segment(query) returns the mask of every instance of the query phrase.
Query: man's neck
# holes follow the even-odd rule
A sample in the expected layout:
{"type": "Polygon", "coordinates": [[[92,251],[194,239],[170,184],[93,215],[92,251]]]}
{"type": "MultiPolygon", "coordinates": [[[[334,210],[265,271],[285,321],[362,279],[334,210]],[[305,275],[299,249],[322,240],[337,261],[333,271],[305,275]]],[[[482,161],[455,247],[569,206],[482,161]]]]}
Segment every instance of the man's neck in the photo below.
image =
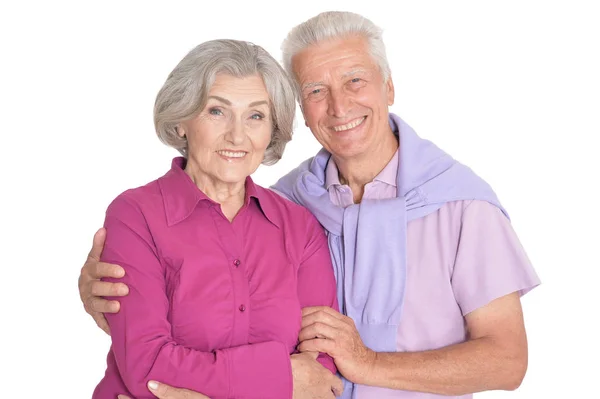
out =
{"type": "Polygon", "coordinates": [[[347,185],[351,188],[355,203],[360,203],[363,197],[365,185],[373,181],[376,176],[384,169],[394,156],[398,148],[398,140],[390,129],[390,134],[385,136],[385,140],[380,141],[377,146],[362,156],[349,159],[338,159],[334,154],[334,159],[339,172],[340,183],[347,185]]]}

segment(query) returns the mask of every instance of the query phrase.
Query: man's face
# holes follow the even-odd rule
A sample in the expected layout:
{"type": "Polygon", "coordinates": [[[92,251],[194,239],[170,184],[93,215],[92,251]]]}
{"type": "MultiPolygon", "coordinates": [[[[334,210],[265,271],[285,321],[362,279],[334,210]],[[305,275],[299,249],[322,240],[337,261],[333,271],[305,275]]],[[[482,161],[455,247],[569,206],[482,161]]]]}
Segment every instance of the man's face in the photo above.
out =
{"type": "Polygon", "coordinates": [[[393,104],[394,90],[391,77],[385,82],[380,70],[370,55],[367,41],[361,36],[327,41],[308,47],[294,56],[292,60],[293,71],[301,91],[301,107],[307,125],[321,145],[339,159],[347,160],[369,156],[371,151],[377,151],[377,145],[383,142],[385,135],[389,134],[388,107],[393,104]]]}

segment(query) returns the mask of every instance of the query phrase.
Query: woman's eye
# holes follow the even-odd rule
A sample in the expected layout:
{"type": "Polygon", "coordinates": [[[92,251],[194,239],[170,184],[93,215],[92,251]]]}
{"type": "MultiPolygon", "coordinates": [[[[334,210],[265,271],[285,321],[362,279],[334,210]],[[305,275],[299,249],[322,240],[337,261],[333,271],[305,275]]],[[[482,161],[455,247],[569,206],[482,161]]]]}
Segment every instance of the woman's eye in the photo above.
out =
{"type": "Polygon", "coordinates": [[[217,108],[213,108],[209,110],[209,114],[213,115],[217,115],[218,116],[223,114],[221,110],[217,108]]]}
{"type": "Polygon", "coordinates": [[[258,120],[262,120],[264,118],[263,115],[256,113],[258,114],[253,114],[251,117],[251,119],[258,120]]]}

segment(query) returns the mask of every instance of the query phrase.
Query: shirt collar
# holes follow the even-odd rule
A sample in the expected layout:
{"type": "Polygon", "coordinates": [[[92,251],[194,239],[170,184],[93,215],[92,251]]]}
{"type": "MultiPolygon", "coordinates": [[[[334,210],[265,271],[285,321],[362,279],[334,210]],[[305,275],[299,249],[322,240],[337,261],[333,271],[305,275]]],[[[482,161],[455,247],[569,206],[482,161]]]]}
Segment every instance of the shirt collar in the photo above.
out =
{"type": "MultiPolygon", "coordinates": [[[[399,156],[399,150],[397,150],[392,158],[384,168],[374,179],[374,181],[379,181],[394,187],[397,185],[397,179],[399,156]]],[[[341,185],[339,178],[339,172],[334,160],[331,156],[325,169],[325,185],[328,191],[332,185],[341,185]]]]}
{"type": "MultiPolygon", "coordinates": [[[[203,193],[196,185],[184,170],[186,163],[186,159],[182,157],[177,157],[172,160],[171,169],[163,176],[158,181],[164,204],[166,215],[167,223],[169,227],[181,222],[191,215],[196,208],[199,202],[204,201],[210,204],[219,205],[203,193]]],[[[278,215],[274,210],[273,200],[270,193],[265,189],[256,185],[248,175],[245,184],[245,206],[248,206],[251,199],[255,199],[259,208],[267,220],[279,228],[281,227],[281,220],[278,215]]]]}

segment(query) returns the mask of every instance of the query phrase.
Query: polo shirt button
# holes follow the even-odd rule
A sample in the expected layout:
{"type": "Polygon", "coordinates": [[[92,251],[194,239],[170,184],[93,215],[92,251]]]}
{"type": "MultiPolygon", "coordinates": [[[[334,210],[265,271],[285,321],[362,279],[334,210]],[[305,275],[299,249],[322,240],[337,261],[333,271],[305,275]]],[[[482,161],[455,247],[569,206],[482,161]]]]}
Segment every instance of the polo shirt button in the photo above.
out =
{"type": "Polygon", "coordinates": [[[240,267],[238,266],[242,263],[241,262],[239,259],[235,259],[233,263],[235,267],[240,267]]]}
{"type": "Polygon", "coordinates": [[[239,310],[242,312],[244,312],[246,309],[245,304],[244,306],[243,304],[239,306],[239,310]]]}

